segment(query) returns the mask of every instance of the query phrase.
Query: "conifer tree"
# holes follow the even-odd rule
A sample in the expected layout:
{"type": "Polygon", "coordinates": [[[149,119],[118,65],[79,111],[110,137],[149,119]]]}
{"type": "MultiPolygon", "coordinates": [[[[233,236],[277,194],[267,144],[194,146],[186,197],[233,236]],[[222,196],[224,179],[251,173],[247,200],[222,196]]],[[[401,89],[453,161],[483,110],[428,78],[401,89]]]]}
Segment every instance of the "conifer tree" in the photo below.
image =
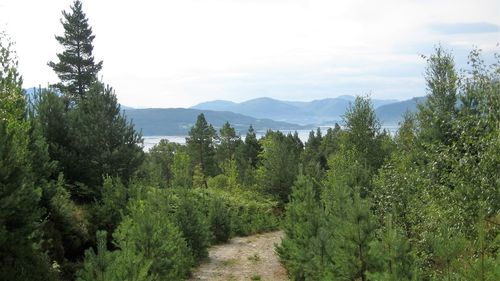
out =
{"type": "Polygon", "coordinates": [[[215,243],[220,243],[228,241],[231,235],[231,218],[229,213],[228,208],[225,203],[221,198],[215,198],[210,202],[208,218],[210,229],[213,234],[213,238],[215,243]]]}
{"type": "Polygon", "coordinates": [[[153,165],[159,170],[161,182],[164,182],[167,187],[171,186],[173,174],[172,169],[173,162],[175,153],[177,152],[179,145],[175,143],[170,142],[163,138],[160,142],[150,149],[149,154],[153,165]]]}
{"type": "Polygon", "coordinates": [[[251,124],[245,137],[244,142],[237,147],[235,158],[237,163],[238,171],[238,178],[240,179],[240,183],[250,186],[255,183],[255,170],[257,166],[258,162],[258,156],[260,152],[261,148],[254,129],[251,124]]]}
{"type": "MultiPolygon", "coordinates": [[[[203,113],[202,113],[197,117],[197,121],[194,127],[190,130],[189,135],[186,139],[187,147],[194,167],[199,165],[204,176],[213,176],[216,174],[215,151],[215,146],[214,141],[217,136],[215,130],[212,125],[207,123],[203,113]]],[[[205,186],[207,186],[205,177],[205,186]]]]}
{"type": "Polygon", "coordinates": [[[368,274],[369,280],[406,281],[414,280],[414,264],[416,263],[413,258],[413,255],[409,241],[401,228],[393,224],[391,216],[387,216],[384,227],[381,230],[378,239],[372,242],[369,252],[370,258],[374,265],[373,270],[368,274]]]}
{"type": "Polygon", "coordinates": [[[55,37],[58,42],[66,49],[61,53],[57,55],[59,62],[49,62],[48,64],[56,73],[61,81],[55,86],[75,101],[84,98],[91,86],[97,79],[97,75],[102,67],[102,61],[95,63],[93,55],[93,47],[92,43],[95,37],[92,33],[92,30],[88,23],[88,20],[82,9],[82,2],[79,0],[75,0],[70,12],[62,11],[64,19],[60,19],[64,29],[64,35],[55,37]]]}
{"type": "Polygon", "coordinates": [[[121,249],[112,252],[107,250],[107,233],[104,231],[99,231],[96,233],[97,239],[97,250],[96,252],[91,248],[85,252],[85,258],[82,269],[77,272],[77,281],[152,281],[156,279],[149,272],[152,262],[151,260],[146,260],[142,254],[135,253],[131,248],[123,244],[121,249]]]}
{"type": "Polygon", "coordinates": [[[241,142],[240,137],[236,134],[235,130],[227,121],[220,130],[219,135],[219,145],[217,146],[217,150],[216,154],[218,163],[223,163],[229,160],[234,159],[234,155],[238,146],[241,142]]]}
{"type": "Polygon", "coordinates": [[[186,150],[184,146],[180,149],[174,154],[172,166],[172,187],[192,187],[192,178],[190,164],[191,163],[188,152],[186,150]]]}
{"type": "Polygon", "coordinates": [[[69,118],[70,122],[69,133],[71,140],[70,150],[73,154],[73,158],[65,169],[65,175],[70,183],[77,185],[72,195],[81,200],[86,201],[100,198],[101,194],[99,186],[102,186],[103,175],[118,177],[126,183],[142,163],[144,156],[142,148],[142,137],[140,133],[136,132],[132,123],[122,114],[113,89],[100,83],[94,83],[87,93],[87,97],[79,103],[78,107],[69,111],[69,118]]]}
{"type": "Polygon", "coordinates": [[[326,264],[324,244],[321,238],[320,232],[323,226],[323,215],[321,205],[313,187],[313,182],[311,178],[303,175],[299,175],[292,189],[292,193],[290,197],[290,201],[286,207],[284,225],[284,232],[285,236],[277,250],[281,260],[287,267],[289,276],[291,280],[321,280],[322,273],[326,264]]]}
{"type": "Polygon", "coordinates": [[[269,131],[262,141],[262,153],[259,155],[261,166],[258,167],[257,175],[259,184],[264,191],[277,199],[282,204],[288,202],[292,187],[298,172],[298,165],[299,157],[297,143],[292,135],[285,136],[283,133],[269,131]]]}
{"type": "Polygon", "coordinates": [[[175,214],[176,223],[181,231],[194,258],[199,261],[208,256],[208,252],[207,249],[210,244],[211,236],[208,223],[205,216],[201,213],[199,203],[184,189],[179,189],[177,193],[179,197],[179,202],[175,214]]]}
{"type": "Polygon", "coordinates": [[[153,276],[159,280],[182,280],[187,276],[194,261],[188,246],[179,229],[175,224],[171,217],[166,215],[170,207],[170,203],[159,191],[151,190],[151,193],[146,194],[145,199],[139,199],[131,202],[128,209],[129,213],[124,219],[113,235],[118,246],[123,249],[130,247],[130,251],[136,255],[142,255],[146,260],[151,261],[151,265],[149,269],[149,276],[153,276]]]}
{"type": "Polygon", "coordinates": [[[255,168],[257,166],[258,158],[259,152],[260,154],[261,147],[257,139],[255,131],[252,125],[250,125],[250,126],[247,133],[245,137],[245,153],[248,160],[251,166],[255,168]]]}
{"type": "Polygon", "coordinates": [[[326,167],[326,160],[325,156],[321,153],[321,144],[323,139],[321,134],[321,130],[318,128],[315,133],[314,131],[310,131],[308,140],[305,145],[305,148],[301,155],[301,159],[303,164],[304,172],[309,175],[313,176],[319,180],[322,176],[323,172],[326,167]]]}
{"type": "Polygon", "coordinates": [[[26,105],[22,88],[22,79],[17,70],[17,61],[12,49],[12,43],[6,39],[4,34],[0,34],[0,280],[46,280],[51,279],[48,265],[44,262],[42,254],[35,247],[37,241],[34,234],[38,230],[41,212],[38,206],[41,194],[41,190],[35,186],[33,177],[32,166],[29,148],[29,136],[30,124],[26,119],[26,105]]]}

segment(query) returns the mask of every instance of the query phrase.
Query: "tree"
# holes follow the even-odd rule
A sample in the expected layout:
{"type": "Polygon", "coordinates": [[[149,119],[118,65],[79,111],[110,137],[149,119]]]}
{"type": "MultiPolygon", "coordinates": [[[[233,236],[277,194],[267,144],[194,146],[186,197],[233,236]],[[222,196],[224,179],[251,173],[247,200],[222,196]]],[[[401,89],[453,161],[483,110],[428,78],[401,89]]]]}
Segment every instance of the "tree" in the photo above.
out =
{"type": "Polygon", "coordinates": [[[188,152],[186,151],[185,146],[180,147],[174,155],[173,159],[172,168],[172,187],[192,187],[192,179],[190,163],[191,163],[188,152]]]}
{"type": "Polygon", "coordinates": [[[426,102],[419,106],[419,112],[417,116],[420,123],[421,130],[420,134],[423,139],[430,142],[437,142],[449,145],[454,138],[452,135],[452,120],[456,115],[457,91],[457,84],[458,80],[454,65],[454,60],[451,54],[447,52],[438,46],[435,53],[426,60],[428,64],[425,75],[428,93],[426,102]]]}
{"type": "Polygon", "coordinates": [[[236,134],[235,130],[227,121],[220,130],[219,137],[219,144],[217,147],[217,153],[216,153],[218,164],[223,163],[232,159],[234,159],[234,155],[238,146],[241,144],[241,138],[236,134]]]}
{"type": "Polygon", "coordinates": [[[178,189],[177,193],[179,201],[175,214],[176,225],[178,226],[181,231],[194,258],[199,261],[208,256],[208,247],[210,244],[211,238],[211,234],[208,223],[205,216],[202,213],[200,204],[186,189],[178,189]]]}
{"type": "Polygon", "coordinates": [[[309,175],[313,176],[318,179],[320,179],[323,173],[326,168],[326,157],[322,153],[321,149],[322,137],[320,128],[318,128],[316,132],[310,131],[308,140],[305,145],[305,148],[301,155],[301,159],[303,164],[304,172],[309,175]]]}
{"type": "Polygon", "coordinates": [[[208,215],[209,227],[213,235],[214,242],[217,243],[227,242],[230,238],[232,229],[231,224],[231,219],[228,208],[228,207],[222,198],[214,198],[209,204],[209,211],[208,215]]]}
{"type": "Polygon", "coordinates": [[[368,275],[369,280],[379,280],[396,281],[400,280],[404,281],[415,280],[413,277],[413,267],[415,262],[412,255],[410,244],[402,229],[394,225],[389,215],[386,220],[384,227],[380,232],[379,238],[371,243],[369,255],[370,255],[376,269],[372,270],[368,275]]]}
{"type": "Polygon", "coordinates": [[[77,273],[76,281],[151,281],[156,280],[148,273],[152,263],[152,260],[146,260],[143,255],[134,252],[131,247],[125,247],[113,252],[108,251],[107,246],[107,233],[104,231],[99,231],[96,233],[97,239],[97,253],[91,248],[86,251],[83,266],[77,273]]]}
{"type": "Polygon", "coordinates": [[[49,62],[48,64],[56,73],[62,82],[55,85],[64,93],[74,100],[78,100],[84,98],[91,86],[97,79],[97,75],[102,67],[102,61],[96,63],[92,54],[93,48],[92,43],[95,37],[92,33],[92,30],[88,23],[88,20],[82,9],[82,4],[80,0],[75,0],[70,12],[62,11],[64,19],[60,19],[64,29],[64,36],[55,36],[56,40],[65,48],[64,52],[57,55],[59,62],[49,62]]]}
{"type": "Polygon", "coordinates": [[[179,144],[170,142],[163,138],[160,142],[150,149],[149,156],[151,163],[154,166],[149,169],[158,170],[162,185],[164,183],[168,187],[170,187],[172,183],[173,173],[172,168],[174,160],[174,157],[179,148],[179,144]]]}
{"type": "Polygon", "coordinates": [[[123,220],[113,235],[115,242],[120,249],[129,249],[135,256],[143,256],[146,260],[151,261],[151,265],[149,269],[149,276],[153,276],[160,280],[183,280],[190,271],[191,267],[194,263],[193,257],[185,240],[182,235],[182,233],[168,214],[171,204],[159,190],[150,190],[150,193],[146,194],[144,199],[138,199],[131,202],[128,209],[129,213],[123,220]]]}
{"type": "Polygon", "coordinates": [[[367,167],[375,171],[380,167],[383,162],[385,155],[379,155],[380,146],[377,138],[380,133],[380,123],[376,116],[371,100],[367,97],[357,96],[353,104],[348,107],[343,118],[346,125],[346,145],[352,146],[362,155],[362,159],[366,161],[367,167]]]}
{"type": "Polygon", "coordinates": [[[73,196],[84,201],[91,201],[96,198],[100,198],[103,175],[118,177],[126,183],[142,163],[144,156],[142,148],[142,135],[135,131],[132,123],[128,121],[121,111],[115,94],[112,88],[106,87],[100,83],[95,83],[87,94],[87,98],[81,101],[78,107],[69,111],[69,133],[71,140],[69,149],[73,155],[73,159],[65,168],[65,175],[69,182],[77,186],[73,191],[73,196]]]}
{"type": "MultiPolygon", "coordinates": [[[[206,120],[202,112],[197,118],[197,121],[194,127],[190,130],[189,135],[186,139],[187,146],[193,166],[199,165],[204,176],[214,176],[216,173],[216,168],[214,156],[215,154],[214,140],[216,139],[216,134],[215,130],[206,120]]],[[[206,181],[205,177],[205,186],[207,186],[206,181]]]]}
{"type": "Polygon", "coordinates": [[[48,264],[44,262],[44,257],[37,249],[36,245],[38,241],[35,234],[39,229],[41,211],[38,206],[42,189],[35,186],[29,148],[29,136],[30,124],[26,119],[26,105],[22,88],[22,79],[17,70],[17,61],[11,48],[13,44],[6,39],[4,34],[0,34],[0,280],[51,280],[48,264]]]}
{"type": "Polygon", "coordinates": [[[298,173],[298,166],[299,156],[297,148],[297,144],[294,137],[290,135],[286,136],[282,133],[269,131],[262,140],[262,153],[259,155],[261,166],[258,167],[257,174],[259,184],[263,191],[276,198],[282,204],[287,203],[290,195],[292,186],[298,173]]]}
{"type": "Polygon", "coordinates": [[[291,280],[321,280],[321,276],[325,266],[324,245],[320,233],[323,227],[323,218],[322,207],[315,192],[312,178],[303,175],[299,175],[292,189],[292,193],[290,197],[290,201],[285,210],[284,231],[285,236],[277,250],[281,260],[286,266],[291,280]]]}
{"type": "Polygon", "coordinates": [[[257,140],[255,131],[251,124],[246,135],[243,143],[237,146],[235,157],[238,170],[238,178],[240,179],[240,183],[250,186],[255,183],[255,170],[257,166],[258,162],[258,156],[260,152],[261,148],[258,140],[257,140]]]}

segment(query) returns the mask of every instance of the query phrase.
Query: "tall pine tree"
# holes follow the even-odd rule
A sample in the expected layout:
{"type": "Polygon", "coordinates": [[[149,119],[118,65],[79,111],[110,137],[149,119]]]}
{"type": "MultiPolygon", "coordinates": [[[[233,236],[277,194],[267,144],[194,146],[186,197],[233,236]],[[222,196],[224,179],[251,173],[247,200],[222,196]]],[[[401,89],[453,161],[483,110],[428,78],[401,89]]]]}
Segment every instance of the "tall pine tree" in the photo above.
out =
{"type": "MultiPolygon", "coordinates": [[[[203,113],[198,116],[195,126],[190,130],[189,135],[186,139],[186,142],[193,166],[199,165],[204,176],[214,176],[216,172],[216,166],[214,158],[215,154],[214,140],[216,137],[216,132],[212,125],[207,123],[203,113]]],[[[205,181],[205,187],[206,185],[206,178],[205,181]]]]}
{"type": "Polygon", "coordinates": [[[64,18],[60,20],[64,28],[64,35],[55,37],[58,42],[63,46],[65,50],[57,55],[59,62],[49,62],[48,64],[57,74],[61,82],[55,85],[62,92],[75,100],[83,98],[93,82],[97,80],[97,75],[102,67],[102,60],[96,63],[92,54],[93,48],[92,43],[95,37],[92,32],[92,30],[88,23],[88,19],[83,12],[81,1],[76,0],[71,7],[71,12],[62,11],[64,18]]]}

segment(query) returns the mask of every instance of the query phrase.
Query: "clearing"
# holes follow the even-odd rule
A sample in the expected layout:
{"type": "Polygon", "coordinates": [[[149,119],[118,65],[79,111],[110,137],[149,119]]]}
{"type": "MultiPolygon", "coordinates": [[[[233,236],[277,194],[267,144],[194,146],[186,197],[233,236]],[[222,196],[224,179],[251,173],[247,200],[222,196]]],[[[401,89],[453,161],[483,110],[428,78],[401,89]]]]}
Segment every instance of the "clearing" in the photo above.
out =
{"type": "Polygon", "coordinates": [[[209,258],[205,261],[194,271],[190,281],[202,280],[227,281],[252,280],[273,281],[279,281],[288,280],[285,270],[280,263],[277,255],[275,252],[275,245],[280,243],[283,235],[282,231],[278,231],[243,237],[236,237],[230,240],[228,244],[215,245],[209,249],[209,258]]]}

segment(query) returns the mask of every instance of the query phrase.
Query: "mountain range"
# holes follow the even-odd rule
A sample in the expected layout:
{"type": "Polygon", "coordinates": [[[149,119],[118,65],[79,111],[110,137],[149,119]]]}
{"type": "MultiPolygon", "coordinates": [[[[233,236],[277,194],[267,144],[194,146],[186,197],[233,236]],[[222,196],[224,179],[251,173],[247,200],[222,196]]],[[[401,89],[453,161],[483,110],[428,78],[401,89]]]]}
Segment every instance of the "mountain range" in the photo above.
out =
{"type": "MultiPolygon", "coordinates": [[[[256,131],[265,131],[269,129],[278,130],[292,130],[313,129],[319,126],[328,126],[342,122],[342,117],[349,105],[355,100],[354,96],[344,95],[339,97],[316,100],[308,102],[279,100],[266,97],[258,98],[238,103],[224,100],[217,100],[200,103],[190,108],[154,108],[138,109],[121,104],[121,109],[125,114],[145,136],[181,136],[186,135],[195,122],[198,115],[203,112],[206,118],[216,129],[220,128],[227,120],[239,133],[244,134],[251,124],[256,131]]],[[[400,101],[392,99],[371,99],[377,116],[384,126],[396,126],[406,111],[417,112],[417,104],[425,101],[425,97],[416,97],[408,100],[400,101]]],[[[27,88],[25,94],[29,97],[33,96],[34,88],[27,88]]]]}
{"type": "Polygon", "coordinates": [[[264,131],[268,129],[281,130],[294,130],[307,129],[308,127],[295,124],[267,119],[263,119],[255,118],[232,112],[222,111],[203,110],[179,108],[163,108],[131,109],[123,109],[123,111],[127,118],[133,122],[136,128],[142,130],[142,134],[146,136],[179,136],[186,135],[195,123],[199,114],[203,113],[207,121],[217,129],[221,128],[225,122],[229,122],[239,133],[245,133],[251,124],[256,131],[264,131]]]}
{"type": "MultiPolygon", "coordinates": [[[[190,108],[195,109],[221,111],[228,111],[250,116],[256,118],[265,118],[279,121],[283,121],[302,125],[313,124],[321,124],[327,122],[342,120],[341,118],[349,104],[354,101],[356,97],[345,95],[334,98],[330,98],[318,100],[314,100],[309,102],[297,101],[283,101],[265,97],[253,99],[239,103],[223,100],[218,100],[201,103],[190,108]]],[[[390,100],[372,99],[375,108],[385,105],[397,102],[397,100],[390,100]]]]}
{"type": "MultiPolygon", "coordinates": [[[[264,131],[268,129],[279,130],[292,130],[311,129],[321,126],[332,125],[336,122],[340,123],[343,115],[350,104],[354,101],[355,97],[349,96],[341,96],[336,98],[325,99],[308,102],[285,101],[268,98],[259,98],[240,103],[222,100],[218,100],[201,103],[190,108],[158,108],[136,109],[130,107],[122,106],[123,111],[128,119],[132,121],[137,129],[141,129],[144,136],[158,136],[162,135],[179,136],[186,135],[195,122],[198,115],[203,112],[208,122],[218,129],[227,121],[240,133],[245,133],[251,124],[256,131],[264,131]]],[[[417,103],[425,101],[425,97],[418,97],[403,101],[389,100],[372,100],[377,115],[384,126],[396,126],[406,111],[417,112],[417,103]]]]}

